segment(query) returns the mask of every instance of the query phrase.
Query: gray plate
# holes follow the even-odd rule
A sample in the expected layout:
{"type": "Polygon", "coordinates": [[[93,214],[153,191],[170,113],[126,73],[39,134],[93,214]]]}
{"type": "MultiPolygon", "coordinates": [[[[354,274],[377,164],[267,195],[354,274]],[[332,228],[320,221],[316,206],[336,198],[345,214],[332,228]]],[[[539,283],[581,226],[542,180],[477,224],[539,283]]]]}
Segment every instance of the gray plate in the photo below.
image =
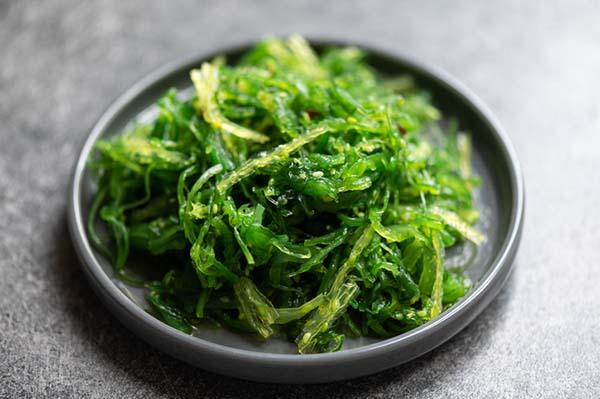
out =
{"type": "MultiPolygon", "coordinates": [[[[156,319],[145,311],[146,306],[142,290],[130,288],[113,278],[110,264],[91,247],[84,228],[94,187],[86,167],[86,161],[97,138],[119,133],[133,120],[151,117],[155,109],[152,104],[170,87],[190,93],[189,70],[217,54],[205,54],[164,67],[137,83],[111,105],[94,126],[84,145],[76,165],[69,194],[69,226],[71,235],[85,272],[96,292],[112,312],[130,329],[152,345],[184,361],[208,370],[240,378],[267,382],[290,383],[313,383],[347,379],[374,373],[414,359],[447,341],[475,318],[497,294],[509,275],[519,241],[523,219],[524,191],[520,168],[514,151],[498,122],[478,99],[459,83],[440,71],[404,56],[367,48],[370,63],[383,73],[395,75],[408,73],[416,79],[418,84],[431,92],[435,102],[445,115],[458,117],[461,129],[472,132],[474,170],[485,182],[475,196],[479,207],[483,210],[479,228],[484,231],[488,239],[480,248],[468,273],[475,284],[473,289],[458,303],[427,324],[401,335],[386,340],[364,339],[347,340],[342,351],[335,353],[304,355],[294,354],[294,346],[279,339],[263,341],[251,336],[209,326],[200,329],[192,336],[181,333],[156,319]]],[[[248,46],[219,51],[233,62],[248,46]]],[[[318,48],[337,42],[312,42],[318,48]]]]}

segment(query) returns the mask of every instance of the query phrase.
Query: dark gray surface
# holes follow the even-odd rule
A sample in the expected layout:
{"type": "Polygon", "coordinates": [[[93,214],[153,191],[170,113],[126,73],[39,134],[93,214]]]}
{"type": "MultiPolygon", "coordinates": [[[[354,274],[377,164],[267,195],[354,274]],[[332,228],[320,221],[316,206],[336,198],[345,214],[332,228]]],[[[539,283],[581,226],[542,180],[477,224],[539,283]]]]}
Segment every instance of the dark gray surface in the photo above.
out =
{"type": "Polygon", "coordinates": [[[407,397],[598,397],[600,390],[600,288],[600,210],[600,154],[600,3],[572,1],[519,4],[515,2],[388,2],[298,2],[284,6],[277,2],[164,2],[121,1],[89,2],[0,0],[0,397],[235,397],[240,396],[407,397]],[[332,385],[287,387],[237,381],[194,369],[163,355],[144,344],[112,318],[91,291],[74,256],[65,226],[66,185],[77,151],[90,126],[110,101],[143,75],[171,58],[204,48],[213,48],[269,33],[295,32],[376,42],[391,49],[399,49],[448,70],[479,94],[501,120],[515,144],[524,168],[527,192],[527,221],[514,275],[498,299],[469,327],[444,346],[414,362],[371,377],[332,385]]]}

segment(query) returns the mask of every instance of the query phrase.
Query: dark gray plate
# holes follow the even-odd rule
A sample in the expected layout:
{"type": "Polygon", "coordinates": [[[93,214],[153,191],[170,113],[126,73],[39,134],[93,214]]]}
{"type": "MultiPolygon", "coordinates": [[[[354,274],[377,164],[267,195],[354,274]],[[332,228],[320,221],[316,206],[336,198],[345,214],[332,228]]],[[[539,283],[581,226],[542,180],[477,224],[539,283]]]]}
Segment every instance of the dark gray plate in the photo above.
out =
{"type": "MultiPolygon", "coordinates": [[[[110,106],[95,125],[85,143],[75,167],[69,198],[69,225],[72,238],[86,274],[95,290],[107,306],[123,323],[147,342],[179,359],[211,371],[251,380],[285,383],[309,383],[341,380],[374,373],[411,360],[441,345],[472,321],[495,297],[508,277],[519,242],[523,219],[524,191],[520,168],[514,151],[501,127],[484,105],[463,86],[442,72],[400,55],[392,55],[372,48],[367,49],[370,63],[383,73],[395,75],[408,73],[416,79],[418,84],[432,92],[435,103],[445,115],[458,117],[461,129],[472,132],[474,170],[485,182],[475,196],[483,215],[478,227],[486,233],[488,240],[479,250],[468,274],[475,283],[474,287],[461,301],[432,321],[407,333],[385,340],[365,339],[347,340],[342,352],[308,355],[294,355],[294,346],[282,340],[261,341],[250,336],[208,326],[199,330],[194,336],[184,334],[159,321],[145,311],[146,306],[142,290],[130,288],[112,278],[111,265],[90,246],[84,227],[94,188],[85,163],[95,141],[100,137],[118,133],[133,120],[151,117],[154,111],[153,104],[167,89],[174,87],[185,92],[190,90],[189,70],[217,54],[205,54],[162,68],[136,84],[110,106]]],[[[233,62],[248,46],[219,51],[233,62]]],[[[313,42],[317,48],[330,44],[341,44],[330,42],[313,42]]]]}

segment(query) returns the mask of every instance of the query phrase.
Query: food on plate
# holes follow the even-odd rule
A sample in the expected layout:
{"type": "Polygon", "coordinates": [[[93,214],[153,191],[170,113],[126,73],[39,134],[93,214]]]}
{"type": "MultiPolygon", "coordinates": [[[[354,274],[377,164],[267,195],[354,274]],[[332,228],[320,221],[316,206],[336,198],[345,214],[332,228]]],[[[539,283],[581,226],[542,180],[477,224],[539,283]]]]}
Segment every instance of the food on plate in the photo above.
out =
{"type": "Polygon", "coordinates": [[[95,247],[112,261],[116,275],[128,283],[146,286],[150,310],[158,319],[188,334],[205,321],[266,338],[279,336],[296,343],[300,354],[339,351],[346,336],[392,337],[426,323],[463,297],[472,285],[461,266],[445,267],[445,249],[458,245],[480,245],[485,237],[473,227],[479,216],[473,200],[473,191],[480,181],[471,171],[469,136],[459,131],[456,121],[444,119],[427,94],[408,76],[384,77],[369,66],[365,52],[353,47],[332,47],[317,54],[300,35],[284,39],[264,39],[231,66],[222,57],[203,64],[189,74],[195,90],[192,96],[171,89],[158,101],[156,116],[148,122],[134,122],[125,132],[97,142],[89,164],[98,183],[88,221],[88,234],[95,247]]]}

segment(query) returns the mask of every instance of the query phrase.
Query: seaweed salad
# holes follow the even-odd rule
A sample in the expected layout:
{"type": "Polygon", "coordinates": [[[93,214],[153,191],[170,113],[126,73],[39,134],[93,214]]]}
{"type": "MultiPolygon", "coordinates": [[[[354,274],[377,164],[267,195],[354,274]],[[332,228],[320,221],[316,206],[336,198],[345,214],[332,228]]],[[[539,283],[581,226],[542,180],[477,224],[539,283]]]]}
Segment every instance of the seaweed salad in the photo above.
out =
{"type": "Polygon", "coordinates": [[[277,335],[295,343],[302,354],[338,351],[347,337],[368,336],[385,338],[402,333],[428,322],[463,297],[472,284],[463,272],[466,265],[447,265],[445,249],[459,245],[479,245],[485,237],[472,226],[480,215],[473,202],[473,190],[480,182],[471,170],[469,137],[459,131],[457,122],[443,119],[428,95],[408,77],[382,77],[368,65],[366,54],[354,47],[332,47],[317,54],[301,36],[286,39],[270,38],[258,43],[232,66],[219,57],[189,72],[195,89],[192,96],[171,89],[157,102],[157,112],[150,122],[135,122],[122,133],[97,143],[89,164],[95,176],[96,189],[88,220],[88,234],[95,247],[111,260],[116,275],[129,283],[147,287],[149,311],[168,325],[189,334],[204,321],[267,338],[277,335]]]}

